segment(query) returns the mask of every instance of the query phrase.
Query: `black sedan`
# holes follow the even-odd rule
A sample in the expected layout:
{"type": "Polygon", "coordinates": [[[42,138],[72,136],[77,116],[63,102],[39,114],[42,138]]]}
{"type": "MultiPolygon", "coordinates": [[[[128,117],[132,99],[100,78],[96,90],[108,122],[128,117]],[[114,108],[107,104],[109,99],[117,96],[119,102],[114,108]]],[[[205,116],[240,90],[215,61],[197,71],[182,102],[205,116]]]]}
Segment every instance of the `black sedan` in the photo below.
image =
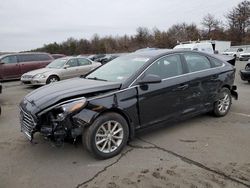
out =
{"type": "Polygon", "coordinates": [[[233,96],[237,98],[236,86],[233,86],[235,75],[235,68],[227,62],[210,55],[204,53],[192,51],[158,50],[151,50],[151,51],[132,53],[128,55],[119,57],[95,70],[83,78],[77,78],[60,82],[37,89],[26,96],[20,104],[20,108],[21,130],[31,142],[33,139],[34,133],[39,132],[45,137],[57,143],[61,143],[67,138],[75,139],[81,135],[87,150],[99,158],[109,158],[119,154],[128,141],[133,138],[137,130],[151,126],[156,126],[183,119],[204,113],[211,112],[216,116],[225,116],[228,112],[230,108],[233,96]]]}
{"type": "Polygon", "coordinates": [[[250,63],[249,63],[245,66],[245,70],[240,70],[240,75],[242,80],[244,81],[248,81],[250,84],[250,63]]]}

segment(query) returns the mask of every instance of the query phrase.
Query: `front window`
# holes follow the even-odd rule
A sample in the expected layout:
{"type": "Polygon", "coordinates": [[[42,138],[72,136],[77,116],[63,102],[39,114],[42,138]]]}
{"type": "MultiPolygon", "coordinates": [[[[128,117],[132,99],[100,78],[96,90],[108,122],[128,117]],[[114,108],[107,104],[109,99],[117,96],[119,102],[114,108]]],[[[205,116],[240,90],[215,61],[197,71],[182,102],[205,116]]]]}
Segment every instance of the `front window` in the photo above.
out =
{"type": "Polygon", "coordinates": [[[54,68],[58,69],[63,68],[63,67],[67,60],[65,59],[57,59],[51,62],[51,63],[47,65],[47,68],[54,68]]]}
{"type": "Polygon", "coordinates": [[[17,57],[15,56],[6,56],[8,57],[3,57],[5,58],[1,59],[1,63],[2,62],[6,64],[10,64],[17,63],[17,57]]]}
{"type": "Polygon", "coordinates": [[[149,59],[148,57],[137,56],[133,54],[133,55],[119,57],[114,60],[109,62],[110,63],[105,64],[90,74],[85,78],[89,79],[97,79],[110,81],[119,82],[124,82],[143,66],[149,59]]]}
{"type": "Polygon", "coordinates": [[[171,56],[167,56],[158,60],[151,66],[150,67],[145,73],[146,74],[152,74],[157,75],[162,79],[168,78],[180,75],[183,73],[182,64],[181,59],[179,55],[169,55],[171,56]]]}

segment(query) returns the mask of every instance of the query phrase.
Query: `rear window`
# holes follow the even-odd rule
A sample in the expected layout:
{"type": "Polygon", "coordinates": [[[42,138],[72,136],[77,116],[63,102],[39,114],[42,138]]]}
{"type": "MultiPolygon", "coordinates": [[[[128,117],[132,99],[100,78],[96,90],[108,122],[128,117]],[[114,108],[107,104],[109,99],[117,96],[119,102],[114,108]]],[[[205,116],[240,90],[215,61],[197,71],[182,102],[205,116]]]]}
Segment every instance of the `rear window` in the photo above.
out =
{"type": "Polygon", "coordinates": [[[51,60],[51,57],[47,54],[39,54],[37,55],[39,60],[44,61],[51,60]]]}
{"type": "Polygon", "coordinates": [[[88,60],[83,58],[79,58],[78,61],[80,66],[86,65],[90,65],[92,63],[88,60]]]}
{"type": "Polygon", "coordinates": [[[184,56],[186,60],[187,64],[188,67],[190,72],[194,72],[203,70],[211,68],[211,66],[210,61],[207,59],[208,58],[202,55],[191,53],[185,53],[184,56]]]}

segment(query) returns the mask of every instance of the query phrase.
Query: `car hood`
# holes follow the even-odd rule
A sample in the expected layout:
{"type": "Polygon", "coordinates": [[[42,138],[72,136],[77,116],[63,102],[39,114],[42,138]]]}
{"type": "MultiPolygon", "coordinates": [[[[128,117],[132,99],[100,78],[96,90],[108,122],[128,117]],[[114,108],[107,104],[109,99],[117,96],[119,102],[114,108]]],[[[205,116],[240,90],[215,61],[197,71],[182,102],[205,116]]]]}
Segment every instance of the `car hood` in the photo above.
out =
{"type": "Polygon", "coordinates": [[[221,54],[229,55],[233,55],[237,52],[224,52],[221,54]]]}
{"type": "MultiPolygon", "coordinates": [[[[120,88],[121,84],[122,83],[112,82],[100,81],[96,80],[92,80],[81,78],[72,78],[74,79],[70,79],[47,85],[35,90],[27,95],[25,97],[23,101],[29,101],[30,104],[32,104],[33,108],[28,110],[30,111],[34,114],[51,106],[68,99],[84,96],[84,94],[114,90],[120,88]]],[[[22,107],[22,103],[21,101],[21,105],[22,107]]]]}
{"type": "Polygon", "coordinates": [[[54,72],[54,71],[59,69],[46,68],[43,68],[35,70],[25,73],[24,75],[29,75],[34,76],[38,74],[44,74],[50,72],[54,72]]]}

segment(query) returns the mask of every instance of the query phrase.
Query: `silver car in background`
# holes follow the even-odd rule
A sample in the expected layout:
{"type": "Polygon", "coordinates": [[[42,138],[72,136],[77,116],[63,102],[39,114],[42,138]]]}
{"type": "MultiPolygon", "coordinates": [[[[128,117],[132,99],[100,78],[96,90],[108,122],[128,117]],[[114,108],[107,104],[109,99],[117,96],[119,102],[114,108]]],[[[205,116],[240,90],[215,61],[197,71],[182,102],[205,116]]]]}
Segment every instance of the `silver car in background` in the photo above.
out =
{"type": "Polygon", "coordinates": [[[33,85],[43,85],[48,84],[62,80],[71,78],[76,77],[87,74],[87,73],[100,66],[101,66],[101,63],[95,62],[83,57],[62,57],[64,58],[60,58],[53,61],[44,68],[28,72],[22,75],[21,80],[24,84],[33,85]]]}

